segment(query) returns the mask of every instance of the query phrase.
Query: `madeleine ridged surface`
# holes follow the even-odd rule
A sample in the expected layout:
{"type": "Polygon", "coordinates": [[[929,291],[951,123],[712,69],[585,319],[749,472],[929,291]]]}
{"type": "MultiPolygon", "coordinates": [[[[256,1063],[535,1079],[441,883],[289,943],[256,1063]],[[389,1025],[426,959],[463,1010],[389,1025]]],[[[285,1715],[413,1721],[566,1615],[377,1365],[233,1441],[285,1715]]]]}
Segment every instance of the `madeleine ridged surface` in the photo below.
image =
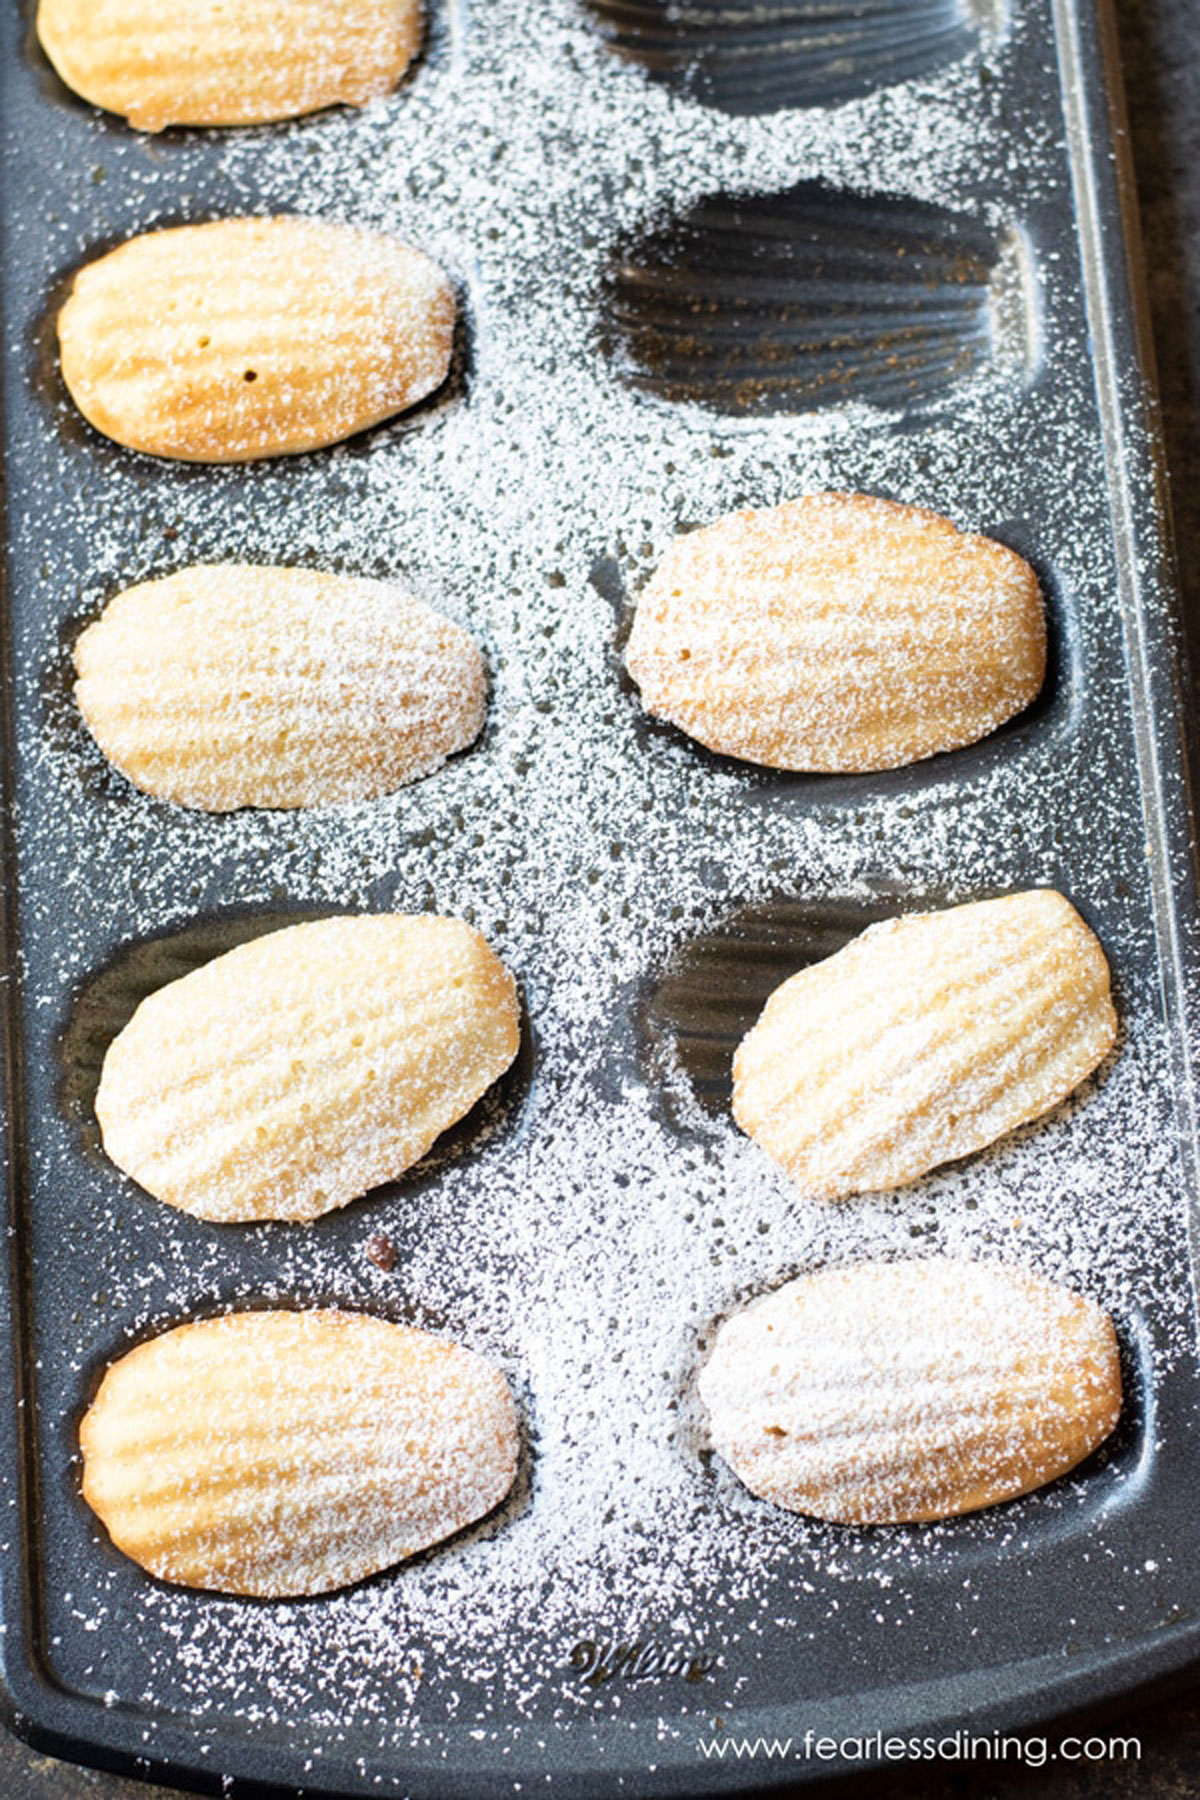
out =
{"type": "Polygon", "coordinates": [[[77,406],[94,427],[125,446],[158,456],[196,462],[239,462],[325,447],[410,407],[440,387],[449,369],[455,317],[454,292],[434,261],[394,237],[339,223],[302,217],[232,219],[153,232],[130,240],[80,270],[57,320],[63,378],[77,406]]]}
{"type": "Polygon", "coordinates": [[[220,812],[246,806],[301,807],[376,797],[428,773],[474,740],[483,724],[487,679],[482,655],[469,633],[391,584],[299,569],[207,564],[134,587],[116,596],[76,644],[76,701],[105,755],[143,791],[189,806],[220,812]]]}
{"type": "Polygon", "coordinates": [[[511,1488],[517,1468],[518,1434],[514,1404],[504,1375],[473,1352],[420,1331],[360,1314],[329,1310],[244,1312],[179,1326],[133,1349],[109,1368],[80,1427],[84,1495],[118,1547],[156,1577],[194,1587],[272,1599],[325,1592],[374,1574],[451,1535],[491,1511],[511,1488]]]}
{"type": "Polygon", "coordinates": [[[1045,674],[1046,634],[1041,594],[1033,570],[1014,552],[982,536],[962,533],[938,514],[865,496],[821,492],[766,510],[737,513],[674,541],[640,600],[626,658],[647,710],[670,721],[713,750],[770,767],[821,772],[881,770],[972,743],[1024,709],[1039,693],[1045,674]]]}
{"type": "Polygon", "coordinates": [[[38,0],[37,29],[42,46],[64,82],[89,102],[125,116],[134,127],[155,132],[171,125],[244,125],[289,118],[339,103],[359,105],[391,90],[419,47],[423,21],[419,0],[38,0]]]}
{"type": "Polygon", "coordinates": [[[464,1115],[511,1063],[519,1046],[519,1012],[514,980],[481,936],[464,922],[432,915],[368,915],[334,918],[286,928],[241,945],[148,996],[113,1042],[104,1060],[95,1106],[105,1149],[117,1165],[154,1196],[185,1211],[212,1221],[311,1220],[396,1177],[422,1156],[440,1134],[464,1115]]]}
{"type": "Polygon", "coordinates": [[[733,1116],[806,1193],[828,1199],[897,1186],[984,1146],[1056,1105],[1101,1062],[1116,1039],[1107,959],[1095,937],[1068,901],[1052,890],[1033,890],[929,914],[904,916],[873,925],[836,954],[801,971],[778,987],[734,1056],[733,1116]]]}
{"type": "Polygon", "coordinates": [[[835,1521],[858,1524],[929,1521],[976,1510],[1033,1490],[1067,1472],[1100,1445],[1116,1426],[1122,1399],[1117,1343],[1111,1319],[1094,1303],[1023,1268],[993,1263],[933,1259],[831,1268],[793,1281],[723,1324],[699,1381],[715,1447],[751,1491],[783,1508],[835,1521]]]}

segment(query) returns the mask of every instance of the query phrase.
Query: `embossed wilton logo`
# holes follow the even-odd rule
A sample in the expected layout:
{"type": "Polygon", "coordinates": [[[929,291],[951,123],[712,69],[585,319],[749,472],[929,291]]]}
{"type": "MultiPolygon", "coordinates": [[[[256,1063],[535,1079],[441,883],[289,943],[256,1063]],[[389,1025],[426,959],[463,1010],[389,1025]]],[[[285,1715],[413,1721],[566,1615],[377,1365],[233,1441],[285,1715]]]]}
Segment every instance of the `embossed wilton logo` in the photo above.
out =
{"type": "Polygon", "coordinates": [[[680,1677],[692,1683],[699,1682],[719,1664],[719,1654],[702,1649],[681,1650],[653,1641],[638,1640],[621,1643],[581,1640],[571,1650],[571,1667],[582,1674],[583,1683],[598,1687],[613,1679],[634,1680],[653,1678],[680,1677]]]}

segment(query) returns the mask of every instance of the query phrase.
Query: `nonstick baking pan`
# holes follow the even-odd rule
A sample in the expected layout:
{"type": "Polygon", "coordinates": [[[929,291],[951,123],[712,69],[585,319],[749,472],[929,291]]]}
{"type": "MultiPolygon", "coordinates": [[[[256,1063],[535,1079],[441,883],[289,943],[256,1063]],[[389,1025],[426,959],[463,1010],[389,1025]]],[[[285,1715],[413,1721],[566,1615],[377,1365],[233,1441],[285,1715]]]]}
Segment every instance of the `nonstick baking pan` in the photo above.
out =
{"type": "Polygon", "coordinates": [[[3,1675],[10,1723],[48,1751],[217,1793],[690,1795],[800,1781],[855,1762],[804,1759],[805,1735],[935,1737],[1024,1727],[1178,1670],[1200,1653],[1194,1079],[1198,946],[1174,591],[1111,28],[1084,0],[762,8],[753,31],[736,8],[435,2],[422,60],[397,94],[366,109],[250,131],[140,136],[67,94],[35,47],[30,14],[4,7],[5,835],[7,1190],[3,1580],[3,1675]],[[115,1550],[79,1496],[77,1422],[106,1364],[139,1338],[230,1306],[341,1304],[445,1331],[502,1363],[518,1393],[524,1437],[521,1480],[501,1512],[450,1544],[343,1594],[279,1606],[187,1592],[149,1579],[115,1550]],[[455,912],[477,923],[518,974],[525,1011],[524,1055],[497,1092],[405,1179],[310,1227],[209,1227],[155,1203],[105,1161],[91,1108],[100,1058],[140,995],[237,941],[294,919],[375,908],[455,912]],[[1051,674],[1038,703],[978,746],[881,776],[814,777],[760,771],[711,754],[642,714],[620,655],[640,588],[676,531],[825,486],[928,505],[1012,545],[1037,567],[1050,616],[1051,674]],[[1096,1297],[1117,1319],[1128,1401],[1112,1442],[1067,1479],[991,1512],[932,1527],[852,1530],[784,1515],[752,1499],[707,1450],[694,1379],[716,1324],[746,1298],[827,1261],[940,1252],[1023,1262],[1096,1297]],[[1122,1025],[1118,1050],[1072,1102],[1007,1141],[903,1191],[824,1208],[801,1203],[728,1117],[729,1052],[773,984],[878,918],[1040,884],[1067,892],[1106,946],[1122,1025]],[[192,815],[135,793],[93,747],[71,703],[71,644],[112,592],[140,578],[227,557],[393,576],[472,626],[493,670],[482,741],[431,778],[381,803],[309,814],[192,815]],[[451,381],[416,413],[330,452],[233,469],[175,466],[121,450],[83,424],[60,385],[52,318],[78,264],[136,231],[186,220],[295,209],[393,229],[441,259],[458,287],[464,328],[451,381]],[[792,1741],[769,1760],[713,1748],[728,1738],[792,1741]]]}

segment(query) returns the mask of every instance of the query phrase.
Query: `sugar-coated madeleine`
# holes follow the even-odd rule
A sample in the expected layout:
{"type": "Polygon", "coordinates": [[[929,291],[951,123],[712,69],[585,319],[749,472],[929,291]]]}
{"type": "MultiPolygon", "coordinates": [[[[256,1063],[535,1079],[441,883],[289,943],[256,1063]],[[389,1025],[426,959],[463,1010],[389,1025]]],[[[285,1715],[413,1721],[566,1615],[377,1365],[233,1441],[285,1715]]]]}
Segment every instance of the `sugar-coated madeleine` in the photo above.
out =
{"type": "Polygon", "coordinates": [[[242,1312],[180,1326],[137,1346],[109,1367],[82,1422],[83,1494],[120,1550],[162,1580],[227,1593],[275,1599],[326,1592],[389,1568],[488,1514],[510,1490],[518,1464],[518,1429],[512,1396],[502,1372],[461,1346],[379,1318],[334,1310],[242,1312]]]}
{"type": "Polygon", "coordinates": [[[1032,890],[937,912],[903,916],[873,925],[831,957],[805,968],[778,987],[735,1054],[733,1108],[735,1119],[783,1168],[803,1193],[831,1199],[902,1185],[945,1163],[973,1152],[1056,1105],[1098,1065],[1115,1042],[1117,1028],[1106,959],[1094,935],[1067,900],[1053,890],[1032,890]]]}
{"type": "Polygon", "coordinates": [[[193,462],[240,462],[325,447],[411,407],[441,386],[449,369],[456,309],[451,283],[433,260],[391,236],[328,220],[286,216],[222,220],[155,231],[130,240],[80,269],[57,319],[62,371],[72,399],[95,428],[130,449],[193,462]]]}
{"type": "Polygon", "coordinates": [[[1099,1446],[1115,1428],[1122,1402],[1118,1347],[1111,1319],[1096,1304],[1021,1267],[941,1258],[832,1268],[798,1278],[724,1323],[699,1381],[716,1449],[753,1493],[786,1509],[834,1521],[862,1524],[937,1520],[972,1511],[1034,1490],[1067,1472],[1099,1446]]]}
{"type": "Polygon", "coordinates": [[[114,1162],[152,1195],[186,1212],[211,1221],[311,1220],[404,1173],[447,1128],[462,1118],[511,1063],[519,1047],[519,1007],[513,978],[479,933],[460,920],[429,915],[375,915],[325,919],[286,928],[247,942],[154,992],[140,1004],[105,1056],[95,1104],[105,1150],[114,1162]]]}
{"type": "Polygon", "coordinates": [[[766,510],[739,512],[674,540],[639,600],[626,662],[647,710],[668,720],[713,750],[765,766],[798,771],[847,772],[887,769],[972,743],[1029,705],[1043,686],[1047,631],[1036,574],[1019,555],[986,537],[965,533],[933,512],[861,495],[815,493],[766,510]]]}
{"type": "Polygon", "coordinates": [[[468,632],[392,584],[298,569],[240,565],[204,565],[135,586],[116,596],[77,642],[75,700],[105,755],[143,791],[192,807],[218,811],[247,807],[311,807],[379,796],[430,772],[477,737],[486,707],[486,670],[481,653],[468,632]]]}
{"type": "Polygon", "coordinates": [[[153,132],[172,125],[247,125],[294,117],[339,103],[359,106],[391,90],[418,50],[422,31],[421,0],[38,0],[37,29],[42,46],[62,80],[83,99],[127,118],[134,127],[153,132]]]}

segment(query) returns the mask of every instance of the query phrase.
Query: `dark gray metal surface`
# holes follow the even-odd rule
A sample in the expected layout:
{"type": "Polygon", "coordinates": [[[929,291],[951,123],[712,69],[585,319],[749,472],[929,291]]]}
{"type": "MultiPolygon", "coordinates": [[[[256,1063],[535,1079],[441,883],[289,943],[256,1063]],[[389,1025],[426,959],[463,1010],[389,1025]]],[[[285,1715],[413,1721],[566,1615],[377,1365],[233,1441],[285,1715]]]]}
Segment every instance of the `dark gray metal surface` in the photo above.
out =
{"type": "MultiPolygon", "coordinates": [[[[991,1719],[1031,1719],[1069,1703],[1081,1703],[1179,1665],[1196,1654],[1193,1614],[1199,1597],[1180,1588],[1174,1599],[1182,1615],[1170,1624],[1148,1618],[1144,1632],[1077,1657],[1072,1668],[1039,1662],[1023,1671],[1015,1654],[1015,1638],[1002,1614],[1003,1599],[998,1590],[988,1636],[989,1676],[970,1671],[930,1696],[931,1717],[957,1717],[967,1707],[974,1724],[991,1719]],[[1011,1655],[998,1679],[996,1652],[1007,1644],[1011,1655]]],[[[1139,395],[1126,389],[1108,421],[1114,458],[1125,470],[1131,492],[1113,492],[1126,553],[1126,577],[1134,583],[1148,571],[1153,582],[1160,568],[1154,540],[1157,527],[1151,465],[1137,431],[1139,395]],[[1128,535],[1142,532],[1147,555],[1136,570],[1128,535]],[[1135,427],[1133,446],[1126,434],[1135,427]]],[[[1191,1494],[1196,1490],[1194,1452],[1189,1456],[1185,1433],[1175,1441],[1176,1461],[1162,1460],[1147,1496],[1155,1525],[1177,1551],[1191,1542],[1191,1494]]],[[[121,1754],[120,1721],[103,1732],[85,1710],[25,1677],[24,1694],[41,1710],[36,1722],[43,1739],[93,1755],[106,1737],[114,1754],[121,1754]]],[[[1172,922],[1188,902],[1187,820],[1177,794],[1168,797],[1159,821],[1168,828],[1166,855],[1155,871],[1166,947],[1172,943],[1172,922]]],[[[1104,181],[1104,116],[1088,118],[1087,96],[1098,93],[1086,43],[1071,53],[1083,74],[1080,105],[1073,118],[1079,156],[1098,167],[1097,216],[1112,224],[1114,196],[1104,181]]],[[[1153,713],[1169,724],[1176,703],[1169,686],[1169,650],[1155,637],[1156,619],[1144,620],[1149,636],[1135,635],[1134,646],[1147,654],[1138,678],[1153,713]]],[[[1109,238],[1091,276],[1110,283],[1111,313],[1104,342],[1126,366],[1132,350],[1121,284],[1120,260],[1109,238]]],[[[6,1571],[5,1599],[12,1671],[14,1630],[24,1611],[11,1563],[6,1571]]],[[[1177,1395],[1162,1395],[1169,1438],[1172,1418],[1185,1424],[1190,1414],[1188,1393],[1182,1388],[1177,1395]]],[[[680,1793],[701,1791],[699,1779],[678,1768],[662,1779],[680,1793]]],[[[1153,765],[1161,771],[1164,754],[1169,775],[1173,752],[1169,737],[1153,746],[1153,765]]],[[[633,1791],[650,1792],[654,1782],[629,1763],[629,1782],[633,1791]]],[[[554,1767],[566,1773],[569,1791],[586,1791],[571,1775],[568,1749],[554,1767]]],[[[913,1695],[893,1695],[909,1720],[922,1708],[913,1695]]],[[[1133,1525],[1142,1546],[1151,1542],[1149,1521],[1143,1517],[1133,1525]]],[[[462,1775],[440,1792],[466,1792],[471,1779],[462,1775]]],[[[187,1768],[187,1736],[177,1745],[178,1765],[187,1768]]],[[[1058,1563],[1055,1577],[1069,1583],[1071,1577],[1065,1558],[1058,1563]]],[[[755,1727],[745,1712],[738,1719],[738,1729],[750,1733],[755,1727]]],[[[158,1740],[162,1753],[172,1754],[168,1732],[158,1740]]],[[[611,1777],[603,1777],[593,1791],[611,1791],[611,1777]]],[[[1154,259],[1154,273],[1161,282],[1164,263],[1154,259]]],[[[1023,1633],[1033,1622],[1024,1614],[1018,1622],[1023,1633]]],[[[1100,1586],[1090,1598],[1102,1609],[1100,1586]]],[[[1172,339],[1172,355],[1178,354],[1178,340],[1172,339]]],[[[1129,603],[1138,610],[1136,592],[1129,603]]]]}

